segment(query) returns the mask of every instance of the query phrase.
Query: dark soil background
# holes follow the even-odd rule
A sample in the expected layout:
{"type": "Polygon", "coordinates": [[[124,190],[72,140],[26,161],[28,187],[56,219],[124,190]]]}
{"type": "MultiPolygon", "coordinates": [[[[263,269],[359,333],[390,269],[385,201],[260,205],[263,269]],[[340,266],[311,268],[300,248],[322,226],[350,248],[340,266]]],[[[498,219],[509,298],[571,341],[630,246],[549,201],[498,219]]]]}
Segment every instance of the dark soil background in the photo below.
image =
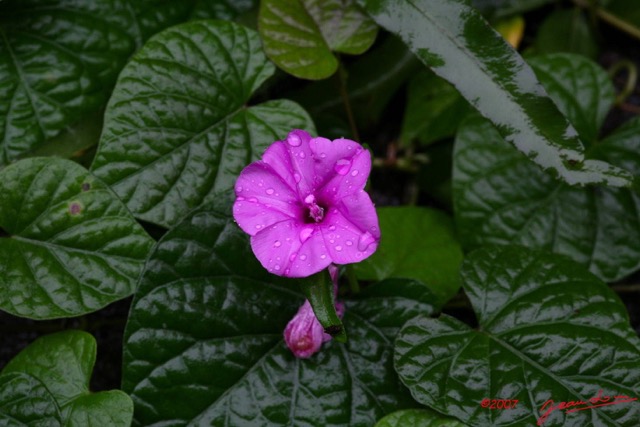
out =
{"type": "MultiPolygon", "coordinates": [[[[67,329],[80,329],[89,332],[96,338],[98,345],[97,359],[91,383],[91,390],[96,391],[120,388],[123,334],[132,298],[127,298],[92,314],[77,318],[46,321],[36,321],[20,318],[0,311],[0,369],[16,354],[39,336],[67,329]]],[[[382,168],[372,172],[373,192],[372,197],[377,206],[402,204],[407,198],[407,193],[414,183],[412,175],[392,168],[382,168]]],[[[640,69],[640,42],[600,22],[603,45],[599,59],[600,64],[606,69],[621,60],[631,60],[640,69]]],[[[637,273],[612,287],[617,291],[627,308],[633,328],[640,334],[640,273],[637,273]]],[[[380,130],[377,138],[382,144],[372,146],[377,156],[386,157],[388,149],[383,145],[389,140],[387,136],[397,134],[404,104],[405,97],[401,95],[394,99],[383,117],[390,127],[380,130]]],[[[631,118],[640,115],[640,84],[622,106],[614,109],[607,119],[604,132],[609,132],[631,118]]],[[[471,325],[476,325],[475,316],[465,295],[461,293],[445,307],[443,311],[471,325]]],[[[550,7],[525,15],[527,25],[523,45],[531,44],[539,24],[550,11],[550,7]]],[[[451,208],[421,192],[417,201],[422,205],[451,208]]],[[[614,83],[619,91],[625,86],[628,76],[624,71],[615,76],[614,83]]]]}

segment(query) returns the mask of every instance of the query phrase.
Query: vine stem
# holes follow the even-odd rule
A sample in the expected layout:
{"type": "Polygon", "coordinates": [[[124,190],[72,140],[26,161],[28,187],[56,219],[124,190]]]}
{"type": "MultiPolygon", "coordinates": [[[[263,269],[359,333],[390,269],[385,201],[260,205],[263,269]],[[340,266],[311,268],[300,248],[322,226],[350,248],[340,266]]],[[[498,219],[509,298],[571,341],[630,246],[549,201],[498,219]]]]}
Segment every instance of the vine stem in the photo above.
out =
{"type": "Polygon", "coordinates": [[[595,6],[589,0],[573,0],[574,4],[580,7],[595,10],[596,15],[602,20],[615,27],[640,40],[640,29],[633,25],[602,8],[595,6]]]}
{"type": "Polygon", "coordinates": [[[624,102],[633,92],[637,83],[638,74],[636,65],[629,60],[621,60],[612,65],[608,72],[611,79],[613,79],[621,70],[626,69],[628,74],[627,80],[623,89],[617,96],[615,101],[618,106],[623,104],[624,102]]]}
{"type": "Polygon", "coordinates": [[[338,74],[340,91],[340,95],[342,99],[351,131],[353,137],[356,142],[360,142],[360,138],[356,123],[354,117],[347,89],[347,72],[343,65],[341,61],[339,63],[338,74]]]}

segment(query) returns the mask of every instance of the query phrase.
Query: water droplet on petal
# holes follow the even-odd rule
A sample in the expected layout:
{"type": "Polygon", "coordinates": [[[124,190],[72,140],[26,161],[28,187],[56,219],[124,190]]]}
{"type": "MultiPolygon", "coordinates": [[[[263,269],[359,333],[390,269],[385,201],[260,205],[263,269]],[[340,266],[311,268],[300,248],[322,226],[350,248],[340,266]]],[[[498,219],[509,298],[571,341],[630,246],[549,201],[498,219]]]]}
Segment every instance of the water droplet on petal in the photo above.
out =
{"type": "Polygon", "coordinates": [[[275,265],[274,269],[277,271],[279,271],[281,267],[279,266],[281,265],[275,265]]]}
{"type": "Polygon", "coordinates": [[[358,243],[358,250],[363,251],[365,251],[371,244],[375,242],[375,240],[373,236],[368,232],[366,232],[360,236],[358,243]]]}
{"type": "Polygon", "coordinates": [[[321,254],[320,258],[324,260],[325,258],[326,260],[326,255],[325,254],[321,254]]]}
{"type": "Polygon", "coordinates": [[[331,231],[335,231],[336,228],[335,225],[333,225],[329,227],[330,232],[331,231]]]}
{"type": "Polygon", "coordinates": [[[347,246],[352,246],[353,244],[354,243],[350,240],[347,240],[346,243],[347,246]]]}
{"type": "Polygon", "coordinates": [[[296,183],[299,183],[301,180],[301,175],[297,173],[294,173],[294,179],[296,183]]]}
{"type": "Polygon", "coordinates": [[[254,197],[252,197],[247,200],[252,203],[257,203],[258,201],[258,199],[254,197]]]}
{"type": "Polygon", "coordinates": [[[351,172],[351,176],[355,177],[356,176],[357,176],[359,172],[358,170],[354,170],[351,172]]]}
{"type": "Polygon", "coordinates": [[[287,268],[284,273],[285,276],[288,276],[290,274],[290,270],[291,269],[287,268]]]}
{"type": "Polygon", "coordinates": [[[236,189],[236,193],[237,191],[238,193],[243,191],[243,187],[242,186],[238,186],[236,189]]]}
{"type": "Polygon", "coordinates": [[[340,250],[341,252],[343,248],[342,247],[342,246],[337,246],[336,245],[335,250],[339,252],[340,250]]]}
{"type": "Polygon", "coordinates": [[[351,167],[351,161],[347,159],[340,159],[335,163],[334,167],[334,171],[340,175],[346,175],[350,169],[351,167]]]}
{"type": "Polygon", "coordinates": [[[303,254],[302,256],[301,254],[299,258],[301,258],[299,259],[303,261],[306,260],[307,256],[303,254]]]}
{"type": "Polygon", "coordinates": [[[322,158],[326,158],[326,153],[322,152],[324,153],[320,153],[320,157],[322,158]]]}
{"type": "Polygon", "coordinates": [[[301,230],[299,234],[299,238],[302,243],[306,242],[311,236],[313,233],[314,229],[309,227],[301,230]]]}
{"type": "Polygon", "coordinates": [[[236,201],[241,201],[245,200],[245,198],[241,196],[238,196],[236,199],[236,201]]]}
{"type": "Polygon", "coordinates": [[[257,229],[261,229],[262,227],[263,226],[259,224],[254,227],[257,229]]]}
{"type": "Polygon", "coordinates": [[[297,253],[295,252],[291,254],[289,258],[290,262],[292,262],[296,259],[297,255],[297,253]]]}
{"type": "Polygon", "coordinates": [[[275,241],[273,246],[276,247],[276,248],[281,246],[281,242],[278,240],[275,241]]]}
{"type": "Polygon", "coordinates": [[[292,133],[288,135],[287,140],[287,141],[290,145],[295,147],[300,146],[302,141],[298,135],[292,133]]]}
{"type": "Polygon", "coordinates": [[[299,151],[299,156],[302,160],[303,159],[307,156],[306,155],[302,150],[300,153],[299,151]]]}
{"type": "Polygon", "coordinates": [[[305,203],[310,205],[310,204],[314,203],[315,199],[315,196],[313,194],[309,194],[304,200],[305,203]]]}
{"type": "Polygon", "coordinates": [[[269,188],[266,190],[266,194],[271,195],[275,193],[273,192],[275,192],[273,188],[269,188]]]}

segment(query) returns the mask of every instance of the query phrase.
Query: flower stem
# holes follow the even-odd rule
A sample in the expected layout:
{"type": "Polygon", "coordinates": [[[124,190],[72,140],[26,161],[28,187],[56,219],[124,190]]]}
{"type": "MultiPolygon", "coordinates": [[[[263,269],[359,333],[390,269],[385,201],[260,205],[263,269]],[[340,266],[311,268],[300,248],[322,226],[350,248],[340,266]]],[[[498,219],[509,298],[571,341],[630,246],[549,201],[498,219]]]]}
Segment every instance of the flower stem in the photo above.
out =
{"type": "Polygon", "coordinates": [[[348,264],[347,266],[346,264],[346,272],[347,278],[351,291],[353,294],[357,294],[360,292],[360,288],[358,280],[355,271],[352,264],[348,264]]]}
{"type": "Polygon", "coordinates": [[[360,142],[360,138],[356,123],[354,117],[347,89],[346,81],[347,79],[347,72],[340,60],[338,72],[340,90],[340,94],[343,101],[349,124],[352,134],[352,136],[356,142],[360,142]]]}

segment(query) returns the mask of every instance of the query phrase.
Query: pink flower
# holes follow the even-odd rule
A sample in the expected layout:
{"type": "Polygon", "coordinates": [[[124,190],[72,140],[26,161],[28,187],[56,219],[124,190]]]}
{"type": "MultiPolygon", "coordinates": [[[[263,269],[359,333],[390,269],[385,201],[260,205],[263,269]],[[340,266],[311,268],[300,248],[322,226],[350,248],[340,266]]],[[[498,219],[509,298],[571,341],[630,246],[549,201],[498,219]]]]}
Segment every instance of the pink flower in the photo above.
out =
{"type": "Polygon", "coordinates": [[[278,275],[292,277],[305,277],[321,271],[331,263],[346,264],[359,262],[371,255],[376,249],[380,238],[377,215],[373,204],[364,189],[371,167],[370,154],[356,142],[343,138],[332,141],[322,137],[313,138],[304,130],[292,130],[285,141],[275,141],[264,153],[261,160],[250,164],[241,173],[235,185],[236,200],[233,207],[233,215],[239,226],[251,236],[251,247],[257,258],[268,271],[278,275]]]}
{"type": "MultiPolygon", "coordinates": [[[[284,331],[284,338],[288,347],[297,358],[308,358],[318,351],[323,343],[329,341],[332,337],[324,332],[323,328],[317,319],[308,300],[306,300],[292,320],[288,323],[284,331]]],[[[340,302],[336,302],[336,313],[341,317],[344,315],[344,304],[340,302]]]]}

